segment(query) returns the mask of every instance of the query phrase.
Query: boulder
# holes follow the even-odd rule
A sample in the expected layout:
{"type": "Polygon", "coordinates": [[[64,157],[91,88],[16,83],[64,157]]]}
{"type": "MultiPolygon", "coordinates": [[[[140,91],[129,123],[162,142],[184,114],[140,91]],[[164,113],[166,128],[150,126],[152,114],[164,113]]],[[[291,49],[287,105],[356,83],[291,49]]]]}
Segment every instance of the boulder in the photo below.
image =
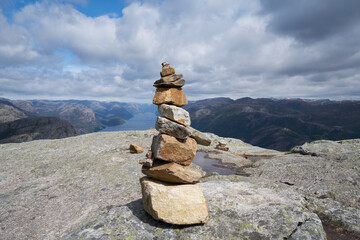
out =
{"type": "Polygon", "coordinates": [[[173,81],[166,81],[162,79],[155,81],[153,85],[153,86],[158,88],[161,87],[181,87],[185,85],[185,81],[184,79],[180,79],[173,81]]]}
{"type": "Polygon", "coordinates": [[[199,182],[202,176],[202,172],[198,169],[187,166],[183,166],[175,163],[168,163],[166,164],[151,168],[143,167],[142,169],[142,173],[152,178],[163,181],[173,183],[194,183],[199,182]]]}
{"type": "Polygon", "coordinates": [[[166,104],[162,104],[158,106],[158,111],[159,113],[167,118],[179,123],[185,126],[190,126],[191,122],[189,113],[185,110],[179,107],[178,107],[171,105],[166,104]]]}
{"type": "Polygon", "coordinates": [[[157,129],[160,133],[164,133],[175,137],[180,139],[184,139],[189,136],[190,136],[191,132],[190,132],[189,128],[163,117],[157,117],[157,120],[155,125],[156,131],[157,129]]]}
{"type": "Polygon", "coordinates": [[[143,199],[143,206],[146,212],[150,214],[154,219],[163,221],[164,222],[177,225],[189,225],[206,223],[209,218],[207,204],[203,194],[202,189],[199,185],[192,184],[176,185],[169,184],[145,177],[140,179],[143,199]]]}
{"type": "Polygon", "coordinates": [[[188,102],[184,93],[181,87],[173,87],[171,88],[157,88],[153,99],[153,104],[159,105],[162,104],[170,104],[178,106],[183,106],[188,104],[188,102]]]}
{"type": "Polygon", "coordinates": [[[140,146],[133,144],[131,144],[130,147],[130,152],[133,153],[142,153],[144,151],[143,148],[140,147],[140,146]]]}
{"type": "Polygon", "coordinates": [[[205,133],[199,131],[189,126],[191,134],[190,136],[195,139],[198,144],[206,146],[210,146],[212,142],[211,138],[205,133]]]}
{"type": "Polygon", "coordinates": [[[189,137],[184,140],[179,140],[174,137],[164,134],[160,134],[154,137],[152,144],[151,149],[155,158],[158,159],[170,162],[174,162],[182,165],[186,165],[186,166],[190,165],[195,156],[197,149],[197,144],[194,139],[189,137]]]}

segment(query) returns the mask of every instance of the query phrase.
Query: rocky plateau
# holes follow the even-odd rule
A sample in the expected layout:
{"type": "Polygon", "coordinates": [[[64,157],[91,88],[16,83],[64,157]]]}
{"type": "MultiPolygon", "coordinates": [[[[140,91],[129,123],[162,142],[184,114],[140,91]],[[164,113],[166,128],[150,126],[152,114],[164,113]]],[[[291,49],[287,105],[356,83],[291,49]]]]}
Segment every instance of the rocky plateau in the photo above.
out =
{"type": "MultiPolygon", "coordinates": [[[[205,134],[213,142],[208,146],[198,145],[198,151],[207,153],[209,158],[216,158],[223,164],[247,174],[225,176],[210,172],[203,172],[203,177],[197,185],[202,188],[209,210],[209,221],[205,224],[186,226],[172,225],[157,221],[144,211],[141,198],[141,188],[138,181],[143,175],[137,161],[145,158],[146,152],[136,154],[130,153],[129,144],[135,144],[145,149],[151,148],[152,138],[159,133],[154,129],[145,131],[111,132],[95,133],[54,140],[39,140],[31,142],[0,144],[0,239],[327,239],[359,239],[360,231],[359,189],[360,179],[360,140],[332,141],[317,141],[294,148],[290,154],[253,146],[237,139],[219,137],[214,134],[205,134]],[[226,152],[214,148],[220,142],[230,148],[226,152]]],[[[202,170],[193,162],[190,166],[202,170]]]]}

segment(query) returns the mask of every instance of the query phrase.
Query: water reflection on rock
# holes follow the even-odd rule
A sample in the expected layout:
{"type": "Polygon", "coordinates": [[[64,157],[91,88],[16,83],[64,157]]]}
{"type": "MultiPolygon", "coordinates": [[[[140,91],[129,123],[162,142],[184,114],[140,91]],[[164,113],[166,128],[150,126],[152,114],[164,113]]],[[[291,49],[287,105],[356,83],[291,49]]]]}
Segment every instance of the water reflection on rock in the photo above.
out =
{"type": "Polygon", "coordinates": [[[233,163],[224,163],[219,159],[209,158],[208,153],[206,152],[197,152],[193,161],[193,163],[194,163],[202,168],[202,170],[208,173],[217,173],[221,175],[236,175],[249,176],[249,174],[247,174],[240,169],[236,167],[237,166],[233,163]]]}

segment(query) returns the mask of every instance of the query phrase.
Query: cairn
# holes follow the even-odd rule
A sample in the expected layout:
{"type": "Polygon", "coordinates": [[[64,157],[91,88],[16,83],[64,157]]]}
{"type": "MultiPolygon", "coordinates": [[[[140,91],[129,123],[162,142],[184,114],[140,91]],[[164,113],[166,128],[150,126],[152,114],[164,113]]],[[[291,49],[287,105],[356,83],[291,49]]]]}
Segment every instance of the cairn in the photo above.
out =
{"type": "Polygon", "coordinates": [[[153,103],[158,105],[158,111],[162,116],[158,116],[155,127],[160,133],[156,136],[154,136],[151,148],[147,155],[147,159],[139,162],[143,165],[141,172],[147,176],[140,179],[142,189],[143,203],[144,209],[148,213],[155,219],[163,221],[170,224],[185,225],[204,223],[208,221],[208,211],[207,204],[200,186],[195,184],[201,179],[202,175],[200,170],[189,166],[194,158],[197,150],[197,143],[194,138],[190,137],[191,133],[190,126],[191,122],[189,113],[181,107],[187,104],[187,100],[182,88],[185,83],[182,74],[175,74],[175,69],[166,62],[162,63],[161,79],[154,82],[154,86],[156,90],[153,103]]]}

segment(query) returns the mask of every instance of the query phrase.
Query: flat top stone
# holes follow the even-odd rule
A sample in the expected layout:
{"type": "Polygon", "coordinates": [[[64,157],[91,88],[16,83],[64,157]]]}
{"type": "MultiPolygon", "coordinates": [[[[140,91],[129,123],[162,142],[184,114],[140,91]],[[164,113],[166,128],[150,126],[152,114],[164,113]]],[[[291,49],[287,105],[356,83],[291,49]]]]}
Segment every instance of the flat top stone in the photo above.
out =
{"type": "Polygon", "coordinates": [[[158,112],[165,117],[176,122],[181,124],[185,126],[190,126],[191,122],[190,117],[189,111],[188,113],[185,109],[179,107],[167,104],[162,104],[158,106],[158,112]]]}
{"type": "Polygon", "coordinates": [[[142,169],[142,173],[143,173],[148,176],[156,179],[159,180],[172,183],[194,183],[199,182],[202,176],[202,172],[199,170],[195,168],[188,166],[184,166],[174,163],[168,163],[162,165],[150,168],[144,167],[142,169]]]}
{"type": "Polygon", "coordinates": [[[183,185],[169,184],[146,177],[140,179],[142,190],[144,209],[156,219],[172,224],[181,225],[188,225],[206,223],[208,220],[208,211],[207,204],[200,186],[195,184],[181,184],[183,185]]]}
{"type": "Polygon", "coordinates": [[[169,135],[173,136],[179,139],[186,139],[191,133],[189,128],[185,126],[174,121],[168,119],[164,117],[162,117],[158,116],[155,125],[155,129],[159,131],[161,133],[165,133],[169,135]]]}
{"type": "Polygon", "coordinates": [[[179,79],[171,81],[166,81],[162,79],[155,81],[153,85],[155,87],[181,87],[185,85],[185,80],[183,79],[179,79]]]}

